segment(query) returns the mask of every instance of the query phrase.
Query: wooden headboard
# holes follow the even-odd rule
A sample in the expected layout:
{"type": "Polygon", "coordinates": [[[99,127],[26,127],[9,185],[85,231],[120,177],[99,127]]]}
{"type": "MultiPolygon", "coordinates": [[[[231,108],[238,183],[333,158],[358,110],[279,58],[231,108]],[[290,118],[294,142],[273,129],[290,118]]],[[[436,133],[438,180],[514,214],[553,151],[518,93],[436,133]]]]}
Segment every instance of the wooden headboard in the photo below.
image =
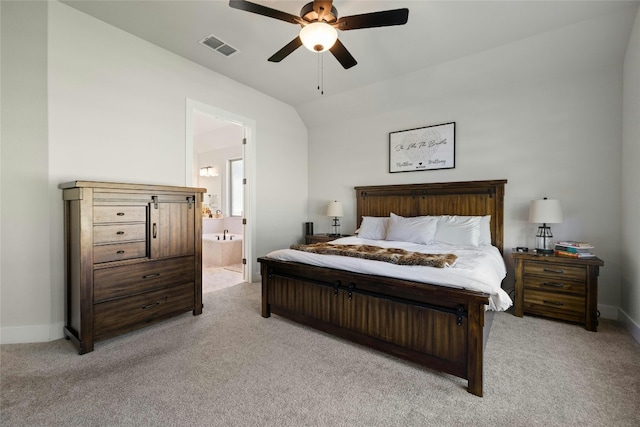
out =
{"type": "Polygon", "coordinates": [[[362,216],[387,216],[391,213],[407,217],[412,216],[435,215],[475,215],[480,216],[491,215],[491,226],[492,244],[502,252],[504,236],[504,187],[508,180],[491,180],[489,181],[478,181],[435,183],[373,186],[355,187],[357,200],[357,227],[361,226],[362,216]]]}

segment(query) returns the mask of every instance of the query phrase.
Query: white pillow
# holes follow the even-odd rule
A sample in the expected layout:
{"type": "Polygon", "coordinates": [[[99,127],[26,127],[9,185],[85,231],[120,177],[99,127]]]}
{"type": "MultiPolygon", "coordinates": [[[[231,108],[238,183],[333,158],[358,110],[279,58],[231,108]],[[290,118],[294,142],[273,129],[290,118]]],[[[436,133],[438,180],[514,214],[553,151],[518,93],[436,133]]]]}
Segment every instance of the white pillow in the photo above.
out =
{"type": "Polygon", "coordinates": [[[372,217],[364,216],[360,227],[358,233],[359,238],[375,240],[384,240],[386,236],[389,217],[372,217]]]}
{"type": "Polygon", "coordinates": [[[403,217],[391,213],[387,233],[386,240],[391,241],[401,241],[422,244],[429,244],[433,242],[438,222],[438,217],[427,216],[417,217],[403,217]]]}
{"type": "Polygon", "coordinates": [[[480,218],[480,230],[479,245],[483,246],[492,244],[490,223],[491,219],[491,215],[479,216],[454,216],[444,215],[440,218],[447,218],[452,221],[457,222],[463,222],[470,218],[480,218]]]}
{"type": "Polygon", "coordinates": [[[437,242],[465,246],[478,246],[480,242],[480,225],[481,217],[477,216],[464,217],[448,216],[441,216],[437,223],[437,227],[434,239],[437,242]]]}

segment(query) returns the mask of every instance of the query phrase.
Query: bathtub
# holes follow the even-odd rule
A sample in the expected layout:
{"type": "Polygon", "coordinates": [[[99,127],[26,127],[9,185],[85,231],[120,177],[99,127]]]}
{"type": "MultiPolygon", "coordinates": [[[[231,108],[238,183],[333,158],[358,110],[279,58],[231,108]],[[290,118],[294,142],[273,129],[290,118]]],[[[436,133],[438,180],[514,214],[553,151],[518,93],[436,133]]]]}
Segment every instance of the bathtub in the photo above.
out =
{"type": "Polygon", "coordinates": [[[202,236],[202,260],[204,268],[221,267],[242,263],[242,235],[232,234],[226,234],[226,239],[225,241],[223,233],[209,233],[202,236]]]}

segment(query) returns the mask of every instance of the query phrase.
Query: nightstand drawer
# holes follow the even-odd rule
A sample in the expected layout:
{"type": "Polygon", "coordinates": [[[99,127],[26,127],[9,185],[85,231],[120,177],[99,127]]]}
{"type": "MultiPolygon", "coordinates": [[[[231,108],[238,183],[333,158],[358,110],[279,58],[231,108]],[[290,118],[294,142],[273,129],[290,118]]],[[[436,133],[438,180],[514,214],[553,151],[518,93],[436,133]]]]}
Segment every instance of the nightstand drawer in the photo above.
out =
{"type": "Polygon", "coordinates": [[[562,278],[580,281],[586,280],[586,269],[582,267],[564,265],[556,263],[552,264],[544,262],[526,262],[524,266],[524,271],[525,275],[533,274],[534,275],[548,276],[552,277],[556,280],[562,278]]]}
{"type": "Polygon", "coordinates": [[[584,282],[577,282],[565,280],[565,277],[547,277],[527,276],[524,280],[524,287],[526,288],[526,292],[535,289],[546,292],[558,292],[569,293],[582,296],[586,294],[586,287],[584,282]]]}
{"type": "Polygon", "coordinates": [[[525,309],[528,312],[536,313],[537,310],[557,312],[566,311],[570,311],[575,313],[580,316],[584,316],[585,307],[585,301],[583,297],[576,296],[557,293],[539,291],[535,290],[527,290],[524,297],[525,309]]]}

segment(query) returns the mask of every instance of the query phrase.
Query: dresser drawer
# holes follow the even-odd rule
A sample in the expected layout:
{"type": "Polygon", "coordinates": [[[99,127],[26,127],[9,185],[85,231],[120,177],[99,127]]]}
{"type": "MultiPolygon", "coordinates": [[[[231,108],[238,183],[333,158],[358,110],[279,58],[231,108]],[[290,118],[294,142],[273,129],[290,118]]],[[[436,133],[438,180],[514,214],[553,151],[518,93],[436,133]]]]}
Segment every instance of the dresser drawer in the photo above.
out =
{"type": "Polygon", "coordinates": [[[549,315],[549,313],[556,313],[569,312],[574,313],[579,317],[584,318],[585,308],[585,301],[584,297],[550,292],[546,292],[534,290],[525,290],[524,299],[525,311],[537,314],[549,315]]]}
{"type": "Polygon", "coordinates": [[[567,278],[562,276],[558,277],[550,277],[526,276],[524,280],[524,287],[527,289],[535,289],[547,292],[564,292],[582,296],[586,294],[586,287],[585,282],[580,282],[565,280],[567,278]]]}
{"type": "Polygon", "coordinates": [[[94,206],[93,210],[94,218],[93,220],[94,224],[109,223],[140,222],[146,222],[147,217],[146,206],[94,206]]]}
{"type": "Polygon", "coordinates": [[[195,304],[194,283],[186,283],[171,288],[154,291],[129,297],[96,304],[94,308],[94,333],[96,337],[114,332],[140,324],[141,326],[158,318],[176,313],[193,309],[195,304]]]}
{"type": "Polygon", "coordinates": [[[136,224],[126,224],[104,225],[99,225],[94,227],[94,243],[112,243],[139,240],[146,240],[146,223],[138,223],[136,224]]]}
{"type": "Polygon", "coordinates": [[[147,256],[146,245],[146,241],[140,242],[124,243],[118,244],[98,245],[94,246],[93,254],[94,258],[94,264],[128,259],[139,258],[147,256]]]}
{"type": "Polygon", "coordinates": [[[193,282],[195,278],[194,256],[147,262],[132,265],[98,269],[94,271],[94,289],[93,293],[95,302],[143,292],[158,288],[171,286],[178,283],[193,282]]]}
{"type": "Polygon", "coordinates": [[[580,267],[565,265],[553,264],[541,262],[525,262],[524,267],[524,274],[527,275],[529,274],[545,276],[552,276],[556,281],[560,278],[565,278],[573,280],[582,281],[586,280],[586,270],[584,267],[580,267]]]}

